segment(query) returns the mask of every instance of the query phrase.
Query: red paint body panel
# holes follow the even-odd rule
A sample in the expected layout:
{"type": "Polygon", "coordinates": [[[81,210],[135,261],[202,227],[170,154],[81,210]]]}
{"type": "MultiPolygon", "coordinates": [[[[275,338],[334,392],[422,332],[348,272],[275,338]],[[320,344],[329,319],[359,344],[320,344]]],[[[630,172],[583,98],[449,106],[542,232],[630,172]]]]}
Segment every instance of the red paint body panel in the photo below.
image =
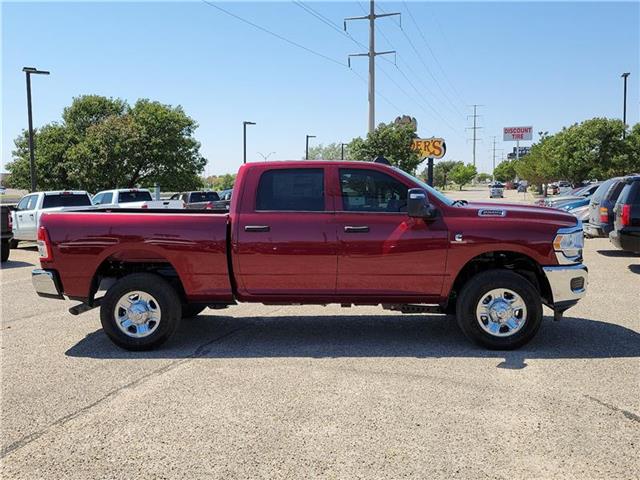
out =
{"type": "Polygon", "coordinates": [[[226,227],[228,219],[226,215],[205,214],[70,212],[43,215],[41,223],[48,231],[52,242],[53,260],[42,266],[58,270],[66,296],[88,298],[92,278],[100,265],[107,259],[122,260],[137,262],[168,262],[174,267],[182,282],[188,299],[195,301],[225,301],[233,299],[226,257],[226,227]]]}
{"type": "Polygon", "coordinates": [[[141,262],[168,262],[176,269],[190,301],[221,302],[234,300],[272,303],[346,303],[367,304],[416,302],[441,304],[447,298],[457,275],[470,260],[484,253],[496,251],[517,252],[528,256],[540,265],[557,265],[552,242],[558,228],[576,224],[575,218],[569,214],[545,208],[491,203],[449,206],[431,197],[439,215],[432,220],[413,219],[402,213],[342,211],[338,173],[340,168],[362,168],[381,171],[411,188],[420,187],[388,166],[364,162],[296,161],[247,164],[240,168],[228,215],[179,213],[76,212],[48,214],[41,220],[51,236],[53,259],[42,267],[58,270],[66,295],[87,298],[95,271],[107,259],[141,262]],[[313,212],[256,211],[256,192],[260,176],[264,171],[282,168],[320,168],[324,170],[325,211],[313,212]],[[477,212],[483,208],[507,210],[505,217],[480,217],[477,212]],[[346,233],[344,226],[368,226],[367,233],[346,233]],[[227,257],[227,242],[231,242],[231,261],[234,277],[231,281],[227,257]],[[246,226],[269,226],[268,231],[245,231],[246,226]],[[227,227],[230,222],[231,239],[227,239],[227,227]],[[454,240],[457,234],[462,234],[462,241],[454,240]]]}

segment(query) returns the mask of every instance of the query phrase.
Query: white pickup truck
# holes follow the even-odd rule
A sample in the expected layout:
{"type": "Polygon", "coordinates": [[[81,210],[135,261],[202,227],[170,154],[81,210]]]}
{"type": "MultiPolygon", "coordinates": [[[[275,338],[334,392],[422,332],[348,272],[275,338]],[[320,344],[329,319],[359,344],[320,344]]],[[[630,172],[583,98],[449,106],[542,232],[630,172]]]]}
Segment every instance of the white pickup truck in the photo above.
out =
{"type": "Polygon", "coordinates": [[[93,205],[102,208],[132,208],[155,209],[184,209],[184,204],[183,200],[153,200],[150,190],[144,189],[117,189],[98,192],[92,199],[93,205]]]}
{"type": "Polygon", "coordinates": [[[14,249],[20,241],[36,241],[37,233],[41,215],[46,212],[78,210],[85,210],[92,205],[91,199],[89,195],[86,191],[49,191],[47,192],[34,192],[23,197],[11,213],[13,226],[13,238],[11,245],[14,249]]]}

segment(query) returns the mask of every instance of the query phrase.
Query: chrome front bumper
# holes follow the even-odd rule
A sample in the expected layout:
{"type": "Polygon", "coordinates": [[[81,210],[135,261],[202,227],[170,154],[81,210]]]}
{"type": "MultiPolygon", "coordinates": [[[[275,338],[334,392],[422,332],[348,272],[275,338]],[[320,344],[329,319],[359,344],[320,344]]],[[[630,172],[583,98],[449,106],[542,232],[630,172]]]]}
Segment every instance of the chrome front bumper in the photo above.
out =
{"type": "Polygon", "coordinates": [[[548,266],[542,267],[551,288],[553,305],[557,306],[563,304],[576,302],[585,296],[588,282],[588,270],[586,266],[582,264],[570,265],[548,266]]]}
{"type": "Polygon", "coordinates": [[[63,299],[62,293],[57,275],[54,271],[39,269],[32,270],[32,284],[37,294],[42,297],[51,298],[63,299]]]}

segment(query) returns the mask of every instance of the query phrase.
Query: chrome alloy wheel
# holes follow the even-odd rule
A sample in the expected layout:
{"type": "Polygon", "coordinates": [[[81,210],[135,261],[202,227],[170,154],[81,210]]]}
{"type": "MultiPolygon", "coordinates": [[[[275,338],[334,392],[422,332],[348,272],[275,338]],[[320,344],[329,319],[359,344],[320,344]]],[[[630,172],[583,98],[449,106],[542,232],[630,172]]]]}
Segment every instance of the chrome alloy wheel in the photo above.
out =
{"type": "Polygon", "coordinates": [[[509,289],[500,288],[491,290],[482,295],[477,305],[476,312],[476,317],[479,324],[483,330],[493,336],[500,337],[507,337],[513,335],[523,327],[527,319],[527,309],[524,301],[521,296],[509,289]]]}
{"type": "Polygon", "coordinates": [[[143,291],[132,291],[123,295],[118,301],[115,308],[114,313],[115,322],[120,330],[129,337],[138,338],[143,338],[152,334],[157,328],[161,320],[161,310],[159,304],[153,296],[143,291]]]}

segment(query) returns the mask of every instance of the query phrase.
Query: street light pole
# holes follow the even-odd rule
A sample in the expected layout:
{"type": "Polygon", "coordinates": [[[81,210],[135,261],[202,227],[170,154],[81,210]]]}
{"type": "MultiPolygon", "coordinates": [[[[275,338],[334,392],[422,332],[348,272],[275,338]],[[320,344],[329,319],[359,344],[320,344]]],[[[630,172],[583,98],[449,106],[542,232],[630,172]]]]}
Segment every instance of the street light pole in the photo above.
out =
{"type": "Polygon", "coordinates": [[[31,85],[30,74],[36,74],[49,75],[50,71],[42,71],[32,67],[23,67],[23,71],[26,75],[27,102],[28,112],[28,124],[29,136],[28,140],[29,146],[30,166],[31,188],[31,192],[35,192],[37,188],[35,165],[34,142],[32,111],[31,85]]]}
{"type": "Polygon", "coordinates": [[[314,135],[306,135],[306,142],[305,155],[305,159],[308,160],[309,158],[309,139],[312,138],[316,138],[316,136],[314,135]]]}
{"type": "Polygon", "coordinates": [[[254,122],[247,121],[243,121],[243,164],[246,164],[247,158],[247,154],[246,133],[246,129],[247,125],[256,125],[256,123],[254,122]]]}
{"type": "Polygon", "coordinates": [[[269,160],[268,159],[271,155],[277,153],[272,151],[267,154],[266,155],[261,152],[257,152],[263,159],[265,161],[269,160]]]}
{"type": "Polygon", "coordinates": [[[341,143],[341,160],[344,160],[344,146],[349,144],[343,143],[341,143]]]}
{"type": "Polygon", "coordinates": [[[623,105],[623,122],[624,126],[623,135],[623,140],[626,136],[626,130],[627,126],[626,119],[626,111],[627,89],[627,79],[630,74],[630,72],[626,72],[621,75],[623,79],[624,84],[623,105]]]}

